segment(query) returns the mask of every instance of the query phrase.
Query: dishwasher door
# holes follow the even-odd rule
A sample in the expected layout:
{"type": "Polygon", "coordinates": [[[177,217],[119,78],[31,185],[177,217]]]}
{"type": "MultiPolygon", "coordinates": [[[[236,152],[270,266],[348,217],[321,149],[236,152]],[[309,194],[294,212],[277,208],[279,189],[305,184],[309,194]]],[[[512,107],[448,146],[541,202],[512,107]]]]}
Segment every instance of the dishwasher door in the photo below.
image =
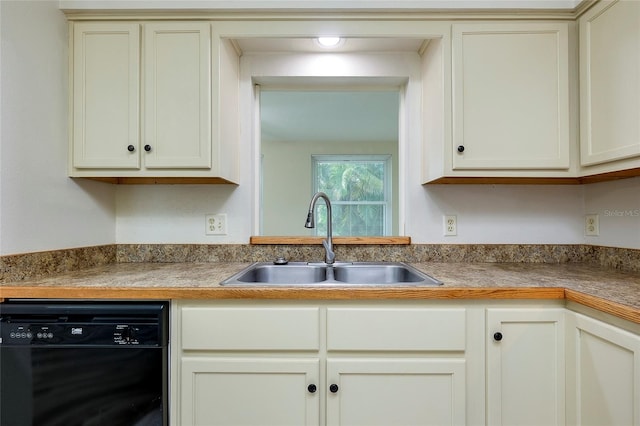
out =
{"type": "Polygon", "coordinates": [[[152,426],[168,426],[168,302],[154,303],[37,302],[11,301],[0,306],[0,424],[15,426],[152,426]]]}

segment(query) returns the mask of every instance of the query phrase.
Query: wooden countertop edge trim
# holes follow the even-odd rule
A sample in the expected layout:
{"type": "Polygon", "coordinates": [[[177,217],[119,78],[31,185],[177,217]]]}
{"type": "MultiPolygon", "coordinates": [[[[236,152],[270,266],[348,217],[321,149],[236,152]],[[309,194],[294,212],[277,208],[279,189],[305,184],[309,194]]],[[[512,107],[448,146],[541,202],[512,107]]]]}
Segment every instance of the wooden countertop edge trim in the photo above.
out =
{"type": "Polygon", "coordinates": [[[501,288],[421,287],[387,287],[383,288],[369,287],[323,287],[311,287],[307,288],[293,287],[241,287],[155,287],[151,288],[133,287],[109,287],[89,287],[39,286],[35,287],[17,286],[3,286],[0,290],[0,298],[62,298],[79,299],[83,298],[152,299],[275,299],[302,300],[308,299],[341,300],[414,299],[564,299],[564,289],[560,287],[555,288],[533,287],[501,288]]]}
{"type": "Polygon", "coordinates": [[[185,299],[189,300],[204,299],[325,300],[379,300],[383,299],[430,300],[483,299],[491,300],[560,299],[570,300],[629,321],[640,324],[640,310],[596,296],[561,287],[528,287],[482,288],[450,287],[416,288],[397,287],[380,289],[371,287],[353,288],[336,287],[328,288],[310,288],[288,287],[271,288],[193,287],[161,287],[147,288],[137,287],[119,288],[40,286],[36,287],[14,286],[1,286],[0,291],[0,300],[7,298],[24,298],[109,299],[141,299],[156,300],[185,299]]]}
{"type": "Polygon", "coordinates": [[[626,305],[611,301],[571,289],[565,289],[565,299],[576,302],[595,309],[602,312],[606,313],[640,324],[640,310],[634,309],[626,305]]]}

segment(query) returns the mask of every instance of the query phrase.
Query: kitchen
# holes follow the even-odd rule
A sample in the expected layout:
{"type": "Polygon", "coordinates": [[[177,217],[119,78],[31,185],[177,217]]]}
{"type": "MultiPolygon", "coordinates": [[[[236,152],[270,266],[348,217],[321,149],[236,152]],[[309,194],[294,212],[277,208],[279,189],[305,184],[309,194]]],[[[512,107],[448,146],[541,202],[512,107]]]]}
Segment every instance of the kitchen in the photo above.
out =
{"type": "MultiPolygon", "coordinates": [[[[2,30],[0,94],[2,98],[0,130],[2,138],[0,184],[0,252],[1,256],[99,246],[122,246],[121,260],[129,255],[153,260],[155,256],[188,258],[179,245],[245,245],[256,232],[255,211],[254,170],[241,166],[238,185],[114,185],[67,177],[69,122],[67,105],[69,101],[68,23],[57,2],[3,2],[0,11],[2,30]],[[227,213],[227,236],[207,236],[204,231],[204,216],[213,213],[227,213]],[[168,245],[169,254],[158,251],[154,245],[168,245]]],[[[638,177],[583,185],[422,185],[422,160],[418,154],[407,158],[404,233],[416,245],[428,244],[485,245],[503,244],[526,245],[580,245],[620,248],[622,261],[612,257],[611,264],[637,272],[640,243],[640,215],[634,214],[638,209],[638,177]],[[442,231],[442,215],[456,214],[458,223],[458,236],[445,236],[442,231]],[[584,214],[599,214],[599,236],[585,236],[584,214]]],[[[68,256],[64,261],[50,261],[51,254],[45,254],[40,262],[56,272],[83,261],[68,256]]],[[[252,146],[243,139],[238,154],[242,164],[252,164],[252,146]]],[[[577,143],[578,110],[574,107],[571,111],[573,127],[572,140],[577,143]]],[[[575,69],[570,85],[575,107],[578,90],[575,69]]],[[[99,252],[91,259],[98,262],[113,255],[99,252]]],[[[307,205],[301,205],[300,231],[307,205]]],[[[3,268],[3,273],[11,274],[15,268],[3,268]]],[[[6,265],[16,259],[3,258],[6,265]]]]}

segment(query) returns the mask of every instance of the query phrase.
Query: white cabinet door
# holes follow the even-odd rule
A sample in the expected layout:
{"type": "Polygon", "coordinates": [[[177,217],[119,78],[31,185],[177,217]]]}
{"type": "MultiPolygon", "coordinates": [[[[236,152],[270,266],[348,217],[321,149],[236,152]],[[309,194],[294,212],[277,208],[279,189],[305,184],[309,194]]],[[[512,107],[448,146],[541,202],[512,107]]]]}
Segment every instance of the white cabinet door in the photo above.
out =
{"type": "Polygon", "coordinates": [[[640,425],[640,336],[577,313],[570,313],[571,322],[569,329],[574,333],[570,337],[567,365],[572,367],[570,385],[575,387],[575,394],[572,399],[574,406],[568,411],[570,423],[581,425],[640,425]]]}
{"type": "Polygon", "coordinates": [[[562,425],[565,421],[564,309],[506,309],[492,308],[487,310],[487,328],[489,340],[487,344],[487,420],[489,425],[562,425]]]}
{"type": "Polygon", "coordinates": [[[320,414],[319,377],[319,360],[295,358],[291,359],[277,358],[196,358],[186,357],[182,359],[181,406],[180,426],[292,426],[319,425],[320,414]]]}
{"type": "Polygon", "coordinates": [[[139,69],[140,29],[137,23],[126,23],[100,22],[102,23],[78,23],[73,26],[73,113],[72,161],[75,168],[117,168],[136,169],[140,167],[139,141],[139,69]]]}
{"type": "Polygon", "coordinates": [[[478,24],[454,24],[452,35],[453,87],[453,141],[450,154],[453,170],[568,170],[570,166],[568,56],[568,29],[565,23],[478,24]]]}
{"type": "Polygon", "coordinates": [[[327,363],[327,383],[325,391],[327,396],[327,425],[362,425],[373,426],[377,425],[400,426],[431,425],[459,425],[465,423],[465,359],[412,359],[402,358],[374,359],[370,358],[348,359],[328,358],[327,363]]]}
{"type": "Polygon", "coordinates": [[[211,168],[211,40],[209,23],[151,23],[145,25],[144,36],[144,114],[145,118],[143,140],[145,167],[150,168],[211,168]]]}
{"type": "Polygon", "coordinates": [[[579,21],[580,43],[580,60],[581,164],[585,166],[633,157],[640,156],[640,2],[632,1],[602,0],[584,14],[579,21]]]}

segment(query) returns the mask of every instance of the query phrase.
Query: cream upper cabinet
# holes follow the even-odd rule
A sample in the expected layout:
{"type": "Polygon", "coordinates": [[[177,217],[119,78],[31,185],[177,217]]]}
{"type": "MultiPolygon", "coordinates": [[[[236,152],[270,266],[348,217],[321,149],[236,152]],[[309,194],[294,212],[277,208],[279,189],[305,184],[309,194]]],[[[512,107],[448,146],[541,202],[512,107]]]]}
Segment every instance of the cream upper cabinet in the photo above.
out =
{"type": "MultiPolygon", "coordinates": [[[[638,397],[640,390],[640,335],[627,331],[615,326],[579,313],[568,312],[568,336],[567,347],[568,385],[573,392],[568,393],[567,423],[581,425],[640,425],[640,401],[638,397]]],[[[640,329],[636,323],[636,331],[640,329]]]]}
{"type": "Polygon", "coordinates": [[[144,116],[143,135],[144,163],[147,168],[202,168],[207,169],[211,167],[211,52],[210,25],[206,23],[154,23],[144,25],[144,116]]]}
{"type": "Polygon", "coordinates": [[[636,167],[640,167],[640,98],[640,3],[635,1],[602,0],[586,12],[579,20],[580,42],[580,82],[581,162],[582,166],[592,166],[583,168],[583,173],[605,172],[636,167]]]}
{"type": "Polygon", "coordinates": [[[565,425],[565,368],[564,309],[545,308],[541,309],[533,308],[512,309],[508,308],[488,308],[487,313],[487,425],[514,425],[518,424],[541,425],[565,425]]]}
{"type": "Polygon", "coordinates": [[[109,168],[136,169],[140,168],[139,143],[139,119],[140,25],[136,23],[106,23],[81,23],[73,25],[73,76],[72,80],[73,96],[72,162],[74,167],[84,169],[88,168],[101,169],[109,168]]]}
{"type": "Polygon", "coordinates": [[[72,24],[73,92],[70,176],[104,178],[207,178],[216,183],[232,183],[237,181],[238,95],[239,62],[237,54],[229,42],[216,35],[210,22],[169,22],[132,23],[112,22],[83,22],[72,24]],[[224,101],[225,109],[218,107],[224,101]]]}
{"type": "Polygon", "coordinates": [[[567,176],[570,168],[569,93],[569,80],[568,23],[460,23],[452,26],[452,143],[445,151],[445,176],[567,176]]]}

